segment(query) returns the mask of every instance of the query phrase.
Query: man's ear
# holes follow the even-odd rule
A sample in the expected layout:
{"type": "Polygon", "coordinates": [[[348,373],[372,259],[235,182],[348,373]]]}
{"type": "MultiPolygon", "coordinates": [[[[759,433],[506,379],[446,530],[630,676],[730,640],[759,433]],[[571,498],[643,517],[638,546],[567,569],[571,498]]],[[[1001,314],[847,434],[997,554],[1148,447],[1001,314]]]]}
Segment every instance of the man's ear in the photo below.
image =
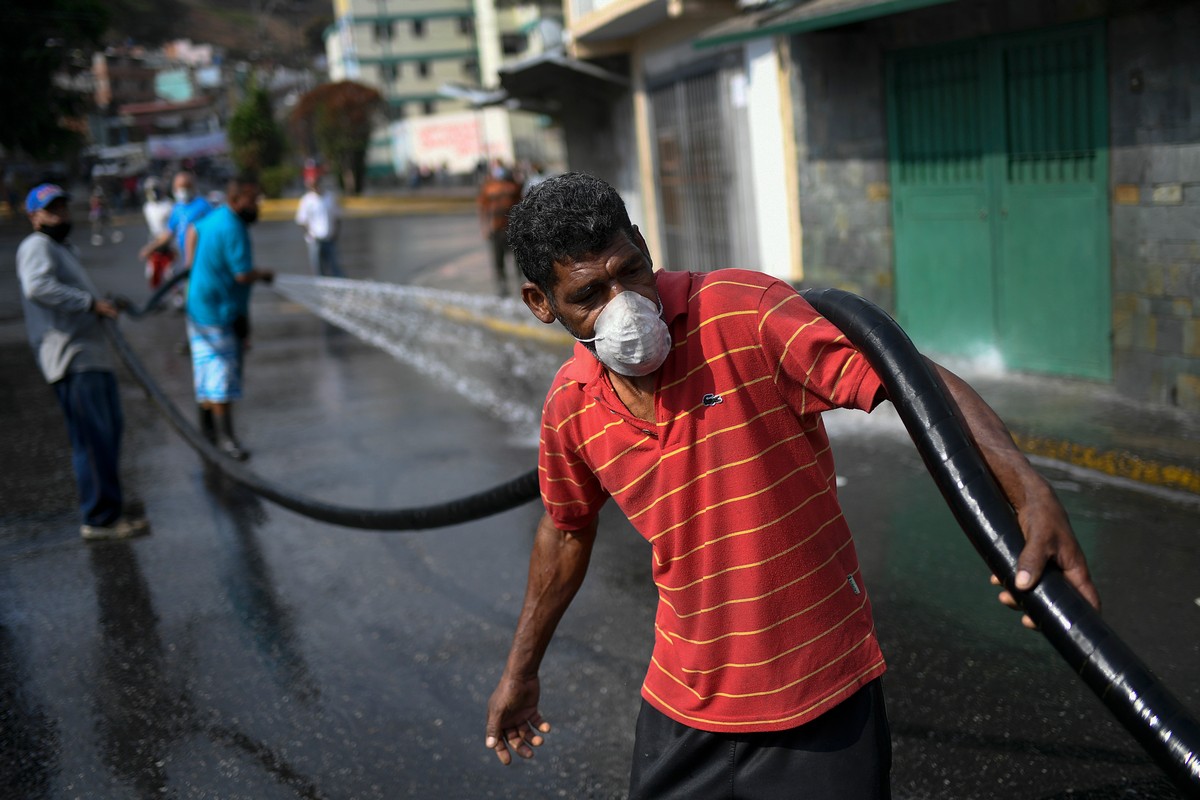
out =
{"type": "Polygon", "coordinates": [[[633,242],[643,254],[650,265],[653,269],[653,260],[651,256],[647,245],[637,225],[632,225],[633,237],[633,242]]]}
{"type": "Polygon", "coordinates": [[[534,316],[544,323],[549,324],[556,321],[556,317],[551,307],[549,299],[539,286],[532,282],[525,282],[521,288],[521,297],[534,316]]]}

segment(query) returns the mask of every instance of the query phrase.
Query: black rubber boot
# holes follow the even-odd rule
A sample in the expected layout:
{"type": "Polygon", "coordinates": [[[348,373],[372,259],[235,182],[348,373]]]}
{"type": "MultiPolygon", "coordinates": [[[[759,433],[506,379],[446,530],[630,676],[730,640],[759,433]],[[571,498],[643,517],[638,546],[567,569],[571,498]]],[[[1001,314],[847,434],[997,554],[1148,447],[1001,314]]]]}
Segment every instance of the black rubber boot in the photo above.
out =
{"type": "Polygon", "coordinates": [[[198,407],[198,413],[199,425],[202,435],[211,443],[216,444],[217,440],[216,430],[213,412],[210,408],[198,407]]]}
{"type": "Polygon", "coordinates": [[[226,407],[225,414],[213,413],[216,430],[216,445],[221,452],[233,459],[239,461],[245,461],[249,456],[249,452],[242,448],[235,438],[233,431],[232,411],[231,407],[226,407]]]}

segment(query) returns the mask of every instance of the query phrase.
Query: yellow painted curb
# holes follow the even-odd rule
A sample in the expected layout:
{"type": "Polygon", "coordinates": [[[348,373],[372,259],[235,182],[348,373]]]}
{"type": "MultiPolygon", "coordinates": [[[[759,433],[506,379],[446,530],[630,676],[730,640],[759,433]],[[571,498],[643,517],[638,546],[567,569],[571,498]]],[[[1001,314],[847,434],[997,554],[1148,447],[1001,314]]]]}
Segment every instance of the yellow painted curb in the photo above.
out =
{"type": "Polygon", "coordinates": [[[553,345],[572,345],[575,339],[564,331],[548,326],[544,329],[480,315],[474,311],[457,306],[425,300],[426,307],[452,320],[485,328],[500,333],[553,345]]]}
{"type": "MultiPolygon", "coordinates": [[[[475,199],[449,196],[409,197],[365,196],[340,197],[340,205],[345,216],[354,217],[432,213],[471,210],[475,208],[475,199]]],[[[274,198],[260,201],[260,217],[265,220],[276,221],[293,219],[299,202],[299,198],[274,198]]]]}
{"type": "Polygon", "coordinates": [[[1063,440],[1046,437],[1013,433],[1013,439],[1023,452],[1056,460],[1104,473],[1113,476],[1161,487],[1181,490],[1200,494],[1200,472],[1191,468],[1144,459],[1126,452],[1100,449],[1063,440]]]}

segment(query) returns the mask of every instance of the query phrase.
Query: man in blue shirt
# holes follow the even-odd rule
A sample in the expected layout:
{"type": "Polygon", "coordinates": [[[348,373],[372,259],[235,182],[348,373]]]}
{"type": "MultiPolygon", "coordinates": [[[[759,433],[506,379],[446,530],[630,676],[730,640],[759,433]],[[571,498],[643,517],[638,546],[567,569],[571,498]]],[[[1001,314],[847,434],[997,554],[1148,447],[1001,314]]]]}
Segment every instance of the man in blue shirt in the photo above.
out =
{"type": "Polygon", "coordinates": [[[260,189],[256,179],[239,177],[230,182],[225,203],[204,217],[194,228],[195,253],[187,302],[187,324],[201,428],[223,453],[237,460],[245,460],[249,454],[238,443],[233,433],[231,403],[242,397],[241,380],[245,346],[249,330],[249,301],[252,284],[258,281],[270,282],[274,277],[274,271],[255,269],[248,227],[257,220],[260,189]]]}
{"type": "MultiPolygon", "coordinates": [[[[175,175],[172,184],[172,194],[175,204],[168,218],[166,228],[143,248],[139,257],[144,261],[149,258],[150,253],[173,242],[178,254],[176,262],[178,269],[188,269],[192,264],[193,254],[188,247],[188,231],[214,208],[204,197],[197,194],[195,188],[195,179],[191,172],[181,171],[175,175]]],[[[178,292],[172,298],[177,308],[182,307],[183,294],[178,292]]]]}

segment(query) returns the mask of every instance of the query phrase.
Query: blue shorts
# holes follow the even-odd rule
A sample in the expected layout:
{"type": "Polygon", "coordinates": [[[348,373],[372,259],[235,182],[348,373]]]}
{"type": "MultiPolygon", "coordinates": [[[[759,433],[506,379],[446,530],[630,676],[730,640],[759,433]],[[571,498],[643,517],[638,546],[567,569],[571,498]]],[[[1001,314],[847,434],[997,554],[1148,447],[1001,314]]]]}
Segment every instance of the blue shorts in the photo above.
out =
{"type": "Polygon", "coordinates": [[[243,345],[231,326],[199,325],[189,319],[187,325],[194,377],[195,397],[198,402],[225,403],[242,398],[243,345]]]}

